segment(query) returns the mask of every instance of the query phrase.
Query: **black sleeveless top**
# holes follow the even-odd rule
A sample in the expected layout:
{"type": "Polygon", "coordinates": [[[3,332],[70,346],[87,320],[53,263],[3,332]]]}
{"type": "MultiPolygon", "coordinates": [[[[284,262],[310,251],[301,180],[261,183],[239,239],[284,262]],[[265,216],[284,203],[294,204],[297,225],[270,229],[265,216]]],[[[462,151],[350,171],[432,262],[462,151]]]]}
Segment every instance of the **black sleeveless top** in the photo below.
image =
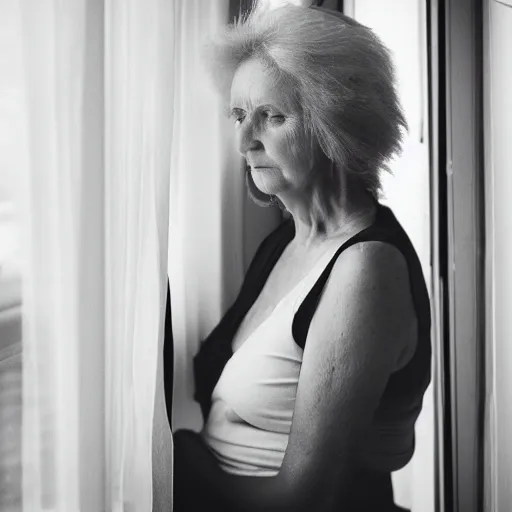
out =
{"type": "MultiPolygon", "coordinates": [[[[421,409],[423,394],[429,384],[431,375],[431,325],[430,304],[427,290],[419,259],[409,238],[390,209],[377,202],[377,212],[373,224],[352,237],[339,248],[295,314],[292,326],[292,333],[297,345],[304,348],[309,327],[324,287],[337,258],[342,251],[358,242],[369,241],[381,241],[395,246],[403,255],[408,266],[411,291],[417,318],[418,330],[418,339],[416,348],[412,358],[403,368],[393,373],[389,379],[376,414],[380,423],[392,421],[397,409],[406,412],[413,425],[421,409]]],[[[233,354],[231,344],[238,327],[260,293],[272,269],[288,244],[294,238],[295,228],[293,220],[289,218],[262,241],[250,265],[237,298],[216,327],[204,341],[193,362],[195,385],[195,400],[200,404],[205,422],[210,410],[212,393],[226,363],[233,354]]]]}

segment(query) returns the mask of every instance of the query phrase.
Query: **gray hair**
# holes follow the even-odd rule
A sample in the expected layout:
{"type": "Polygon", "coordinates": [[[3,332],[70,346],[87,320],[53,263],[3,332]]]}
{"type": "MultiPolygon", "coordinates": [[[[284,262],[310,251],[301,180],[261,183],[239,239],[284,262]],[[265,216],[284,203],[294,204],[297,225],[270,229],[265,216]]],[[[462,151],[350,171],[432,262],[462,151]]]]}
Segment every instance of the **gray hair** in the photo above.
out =
{"type": "Polygon", "coordinates": [[[235,72],[242,62],[254,57],[262,60],[293,87],[300,102],[305,132],[315,138],[329,159],[361,183],[375,197],[379,197],[381,188],[381,170],[390,170],[386,162],[401,150],[402,130],[408,127],[396,92],[394,67],[389,51],[371,29],[338,12],[316,7],[307,8],[289,4],[272,10],[263,8],[254,2],[252,10],[229,25],[205,47],[205,63],[217,89],[226,101],[235,72]]]}

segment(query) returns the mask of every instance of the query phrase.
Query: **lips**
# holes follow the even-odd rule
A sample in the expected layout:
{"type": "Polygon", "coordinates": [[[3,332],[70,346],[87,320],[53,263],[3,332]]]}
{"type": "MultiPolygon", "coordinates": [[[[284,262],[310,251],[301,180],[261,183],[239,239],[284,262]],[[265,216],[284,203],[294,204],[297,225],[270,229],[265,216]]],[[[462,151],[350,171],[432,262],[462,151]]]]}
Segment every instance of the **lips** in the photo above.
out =
{"type": "Polygon", "coordinates": [[[266,168],[271,168],[272,166],[271,164],[257,163],[254,162],[252,163],[247,160],[246,161],[247,165],[251,167],[251,169],[266,168]]]}

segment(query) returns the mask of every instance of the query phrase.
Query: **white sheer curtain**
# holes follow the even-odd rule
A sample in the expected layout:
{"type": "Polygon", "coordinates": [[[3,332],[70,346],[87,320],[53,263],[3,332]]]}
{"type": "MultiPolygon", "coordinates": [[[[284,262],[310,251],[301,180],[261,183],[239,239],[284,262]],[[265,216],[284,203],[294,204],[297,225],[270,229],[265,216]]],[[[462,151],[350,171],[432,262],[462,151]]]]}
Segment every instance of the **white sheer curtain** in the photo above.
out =
{"type": "Polygon", "coordinates": [[[162,345],[166,287],[170,154],[172,138],[172,92],[174,3],[166,0],[18,0],[18,10],[24,59],[26,136],[20,144],[20,174],[22,178],[23,292],[23,385],[22,478],[24,511],[150,511],[152,507],[152,430],[157,370],[157,354],[162,345]]]}
{"type": "Polygon", "coordinates": [[[158,352],[162,350],[167,284],[167,246],[169,207],[169,182],[172,129],[172,98],[174,18],[174,3],[163,0],[107,0],[105,24],[106,44],[105,77],[106,131],[105,135],[106,217],[106,359],[107,369],[106,438],[109,444],[107,455],[107,494],[107,504],[114,510],[147,511],[151,509],[152,489],[152,432],[158,352]]]}

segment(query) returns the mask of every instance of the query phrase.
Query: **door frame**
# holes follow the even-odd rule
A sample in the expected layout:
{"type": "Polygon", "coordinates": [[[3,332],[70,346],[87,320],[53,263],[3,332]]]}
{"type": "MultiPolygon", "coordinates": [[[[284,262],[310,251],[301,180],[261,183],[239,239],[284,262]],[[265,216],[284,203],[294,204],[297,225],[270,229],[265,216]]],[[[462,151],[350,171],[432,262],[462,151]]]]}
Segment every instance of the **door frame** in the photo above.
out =
{"type": "Polygon", "coordinates": [[[482,0],[431,0],[438,7],[440,32],[445,32],[440,38],[439,53],[440,63],[444,68],[444,83],[440,79],[440,90],[444,87],[444,95],[440,94],[438,134],[439,148],[439,173],[434,194],[438,202],[439,267],[444,339],[444,446],[444,502],[446,509],[463,512],[479,512],[483,506],[483,448],[485,393],[485,234],[483,116],[483,19],[482,0]]]}

